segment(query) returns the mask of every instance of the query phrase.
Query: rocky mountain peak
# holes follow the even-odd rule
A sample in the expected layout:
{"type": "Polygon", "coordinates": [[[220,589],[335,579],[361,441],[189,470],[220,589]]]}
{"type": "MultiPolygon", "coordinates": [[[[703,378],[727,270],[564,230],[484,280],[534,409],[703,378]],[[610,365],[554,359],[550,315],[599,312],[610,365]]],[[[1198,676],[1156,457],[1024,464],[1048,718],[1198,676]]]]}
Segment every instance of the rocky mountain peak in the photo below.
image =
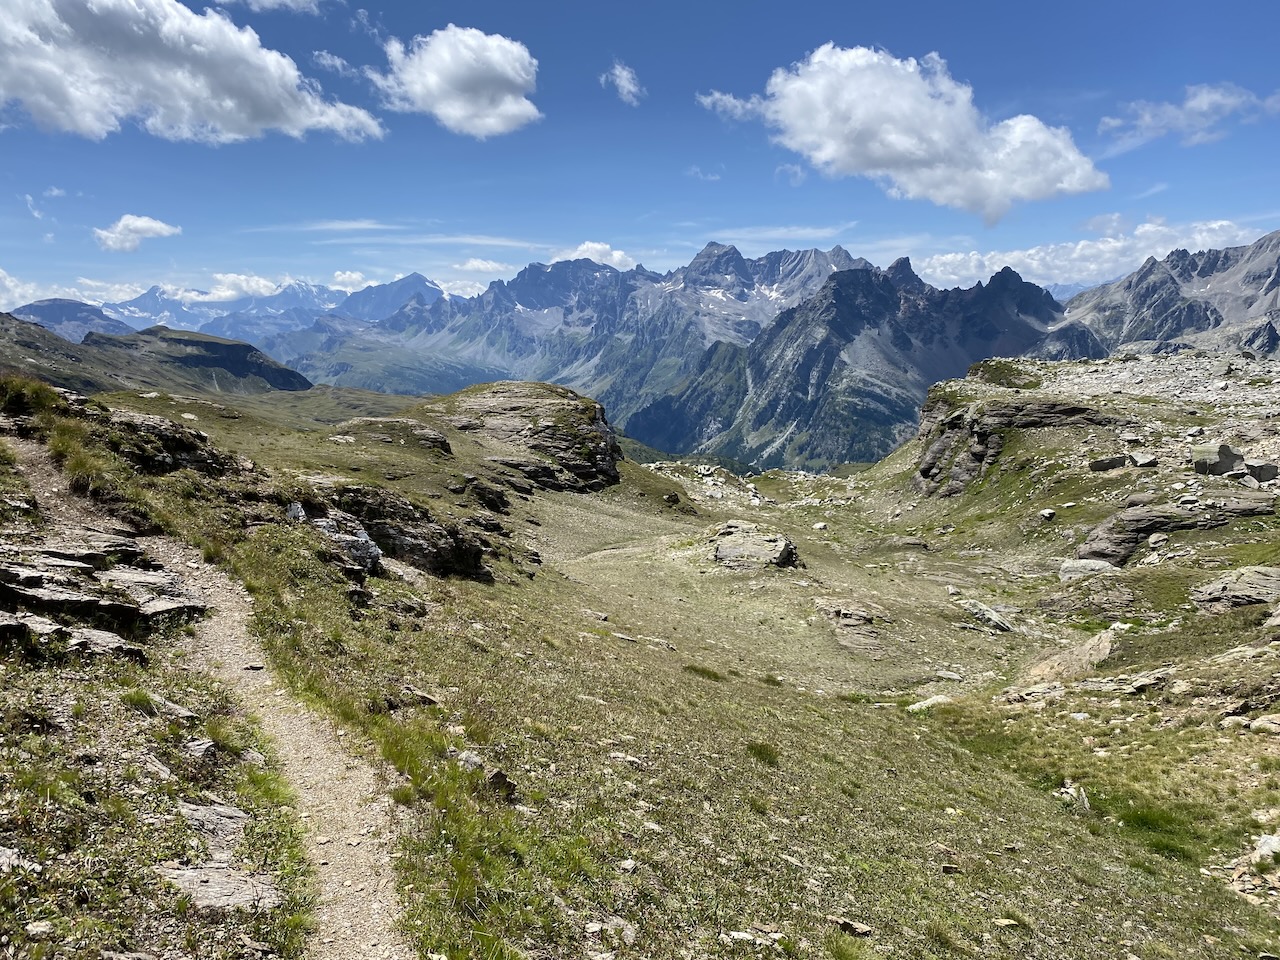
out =
{"type": "Polygon", "coordinates": [[[710,241],[684,270],[684,282],[690,286],[718,287],[735,292],[751,288],[755,281],[749,266],[736,247],[710,241]]]}
{"type": "Polygon", "coordinates": [[[917,293],[923,291],[927,285],[913,270],[909,257],[904,256],[896,260],[884,271],[884,275],[900,290],[904,292],[917,293]]]}

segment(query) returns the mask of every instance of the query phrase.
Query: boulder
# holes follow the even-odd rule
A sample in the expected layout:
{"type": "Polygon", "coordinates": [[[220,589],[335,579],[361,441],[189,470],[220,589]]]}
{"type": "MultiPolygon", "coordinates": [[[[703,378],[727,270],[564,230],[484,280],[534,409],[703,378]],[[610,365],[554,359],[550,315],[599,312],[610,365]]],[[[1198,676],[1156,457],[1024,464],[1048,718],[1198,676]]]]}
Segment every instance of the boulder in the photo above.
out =
{"type": "Polygon", "coordinates": [[[1158,466],[1159,462],[1159,458],[1154,454],[1147,451],[1135,451],[1129,454],[1129,462],[1135,467],[1142,469],[1150,469],[1158,466]]]}
{"type": "Polygon", "coordinates": [[[1195,472],[1203,475],[1221,476],[1243,468],[1245,461],[1244,453],[1226,444],[1218,445],[1199,445],[1193,446],[1191,455],[1195,472]]]}
{"type": "Polygon", "coordinates": [[[1095,459],[1089,462],[1089,469],[1094,472],[1103,472],[1121,468],[1127,465],[1129,458],[1127,455],[1119,454],[1095,459]]]}
{"type": "Polygon", "coordinates": [[[760,566],[793,567],[799,565],[799,559],[794,544],[785,536],[777,532],[762,530],[757,524],[734,520],[722,524],[711,534],[710,541],[714,547],[714,558],[716,562],[729,566],[760,566]]]}
{"type": "Polygon", "coordinates": [[[1002,632],[1008,632],[1013,630],[1013,625],[996,611],[979,601],[971,599],[957,599],[955,602],[977,620],[985,625],[1002,632]]]}
{"type": "Polygon", "coordinates": [[[1280,466],[1272,463],[1248,459],[1244,463],[1244,468],[1249,476],[1260,483],[1267,482],[1277,479],[1280,474],[1280,466]]]}

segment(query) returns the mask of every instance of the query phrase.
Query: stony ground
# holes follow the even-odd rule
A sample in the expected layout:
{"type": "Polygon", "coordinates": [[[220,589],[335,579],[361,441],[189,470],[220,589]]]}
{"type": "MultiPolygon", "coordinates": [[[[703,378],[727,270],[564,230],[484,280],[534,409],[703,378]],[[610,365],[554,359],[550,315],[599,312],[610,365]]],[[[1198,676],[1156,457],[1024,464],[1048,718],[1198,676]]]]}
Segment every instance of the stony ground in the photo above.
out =
{"type": "MultiPolygon", "coordinates": [[[[391,865],[393,832],[385,773],[342,731],[291,697],[266,667],[264,651],[250,628],[251,600],[226,574],[202,559],[200,552],[166,537],[120,538],[133,533],[103,514],[102,506],[72,492],[42,443],[10,436],[5,442],[15,455],[14,471],[22,480],[30,512],[41,521],[36,542],[15,527],[5,575],[24,569],[13,564],[48,543],[60,544],[58,556],[80,556],[63,563],[73,569],[100,539],[113,539],[135,546],[146,566],[130,576],[170,577],[174,595],[204,613],[164,656],[173,655],[180,671],[209,679],[211,696],[226,698],[227,708],[249,712],[291,795],[290,806],[301,821],[301,846],[314,872],[305,892],[313,914],[308,933],[308,958],[406,958],[413,955],[395,926],[398,906],[391,865]]],[[[179,801],[182,816],[201,834],[209,858],[173,858],[160,862],[157,869],[189,897],[196,910],[214,917],[229,910],[267,911],[278,906],[282,893],[270,873],[245,872],[237,849],[244,841],[250,815],[204,790],[205,805],[179,801]]],[[[46,941],[60,952],[104,946],[63,923],[36,919],[24,921],[15,941],[11,933],[4,940],[18,956],[37,955],[46,941]]],[[[130,940],[130,958],[214,955],[206,948],[176,951],[171,937],[139,925],[119,931],[130,940]]],[[[110,632],[85,630],[97,656],[148,655],[110,632]]],[[[19,846],[3,848],[5,875],[20,874],[43,867],[19,846]]],[[[188,709],[153,696],[162,713],[197,719],[188,709]]],[[[251,955],[274,949],[244,936],[251,955]]],[[[187,748],[216,752],[218,745],[196,739],[187,748]]],[[[173,773],[149,758],[163,780],[174,781],[173,773]]],[[[107,571],[118,583],[128,568],[112,565],[107,571]]],[[[216,940],[225,940],[226,929],[213,918],[216,940]]],[[[5,799],[20,803],[12,782],[5,799]]],[[[254,764],[267,762],[255,752],[254,764]]]]}

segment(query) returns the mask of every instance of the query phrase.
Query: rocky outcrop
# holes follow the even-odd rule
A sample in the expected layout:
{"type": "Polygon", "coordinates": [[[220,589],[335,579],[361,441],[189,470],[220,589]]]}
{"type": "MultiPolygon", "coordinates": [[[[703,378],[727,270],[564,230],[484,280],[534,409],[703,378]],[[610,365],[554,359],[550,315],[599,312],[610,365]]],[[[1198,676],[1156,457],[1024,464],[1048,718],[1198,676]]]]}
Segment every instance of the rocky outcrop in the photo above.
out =
{"type": "Polygon", "coordinates": [[[67,529],[55,538],[22,544],[0,543],[0,649],[16,650],[33,660],[58,660],[72,656],[87,657],[115,656],[141,663],[147,661],[145,650],[134,642],[165,624],[182,623],[201,617],[206,608],[202,599],[189,593],[178,575],[148,563],[137,541],[95,529],[67,529]]]}
{"type": "Polygon", "coordinates": [[[1233,571],[1193,590],[1191,596],[1194,603],[1211,610],[1222,610],[1243,606],[1272,603],[1280,599],[1280,568],[1267,566],[1247,566],[1233,571]]]}
{"type": "Polygon", "coordinates": [[[365,576],[381,573],[381,559],[384,555],[439,576],[459,576],[471,579],[489,579],[490,575],[484,564],[485,555],[493,553],[493,546],[480,532],[437,521],[428,510],[391,491],[375,487],[313,482],[313,500],[305,506],[300,503],[289,504],[287,513],[291,520],[310,523],[329,537],[349,563],[352,579],[361,580],[365,576]]]}
{"type": "Polygon", "coordinates": [[[1167,503],[1126,507],[1092,530],[1077,551],[1078,559],[1100,560],[1116,566],[1122,566],[1152,534],[1191,529],[1206,529],[1224,525],[1234,518],[1271,515],[1275,508],[1275,497],[1268,493],[1243,490],[1218,499],[1209,498],[1185,504],[1167,503]]]}
{"type": "Polygon", "coordinates": [[[1004,444],[1004,432],[1012,429],[1032,429],[1080,426],[1118,426],[1122,421],[1089,406],[1061,401],[987,400],[974,402],[957,408],[947,395],[937,392],[924,407],[918,436],[925,447],[914,480],[915,488],[925,495],[952,496],[963,492],[969,484],[985,475],[998,458],[1004,444]]]}
{"type": "Polygon", "coordinates": [[[248,467],[247,462],[219,451],[204,432],[163,417],[113,410],[100,422],[105,445],[130,463],[140,472],[148,474],[167,474],[182,468],[217,477],[248,467]]]}
{"type": "Polygon", "coordinates": [[[586,491],[603,489],[620,481],[618,462],[624,457],[613,429],[606,418],[602,405],[563,387],[539,383],[501,382],[471,388],[428,405],[425,410],[449,425],[495,448],[488,461],[500,467],[499,478],[517,476],[518,480],[548,490],[586,491]]]}

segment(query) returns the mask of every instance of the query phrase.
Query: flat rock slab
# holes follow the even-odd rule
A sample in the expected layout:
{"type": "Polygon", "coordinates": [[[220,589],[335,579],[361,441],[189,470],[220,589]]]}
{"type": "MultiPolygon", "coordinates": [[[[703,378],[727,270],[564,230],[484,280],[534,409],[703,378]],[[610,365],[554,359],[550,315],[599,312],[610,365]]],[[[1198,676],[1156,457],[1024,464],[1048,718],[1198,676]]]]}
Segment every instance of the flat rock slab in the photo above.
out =
{"type": "Polygon", "coordinates": [[[1090,559],[1067,559],[1061,565],[1058,575],[1060,581],[1066,582],[1100,574],[1109,574],[1118,572],[1118,568],[1104,560],[1090,559]]]}
{"type": "Polygon", "coordinates": [[[127,642],[117,634],[107,631],[89,628],[71,628],[69,632],[70,636],[67,646],[67,652],[85,657],[116,656],[142,664],[148,663],[148,656],[143,648],[127,642]]]}
{"type": "Polygon", "coordinates": [[[1280,599],[1280,567],[1248,566],[1233,571],[1192,591],[1191,597],[1196,603],[1206,607],[1224,609],[1241,606],[1270,603],[1280,599]]]}
{"type": "Polygon", "coordinates": [[[221,864],[211,864],[197,867],[156,867],[156,872],[190,897],[196,910],[209,911],[241,910],[256,911],[269,910],[279,905],[282,899],[277,887],[269,877],[255,875],[221,864]]]}
{"type": "Polygon", "coordinates": [[[219,804],[201,805],[180,801],[179,808],[182,817],[207,836],[212,857],[216,861],[224,861],[230,858],[231,852],[242,836],[249,819],[247,812],[229,805],[219,804]]]}
{"type": "Polygon", "coordinates": [[[797,566],[799,559],[794,544],[782,534],[761,529],[755,524],[739,521],[730,521],[721,525],[711,536],[710,541],[714,546],[715,562],[730,566],[767,566],[788,567],[797,566]]]}
{"type": "Polygon", "coordinates": [[[0,598],[26,609],[82,619],[104,618],[114,623],[129,626],[136,622],[140,612],[136,606],[56,585],[30,586],[0,581],[0,598]]]}

